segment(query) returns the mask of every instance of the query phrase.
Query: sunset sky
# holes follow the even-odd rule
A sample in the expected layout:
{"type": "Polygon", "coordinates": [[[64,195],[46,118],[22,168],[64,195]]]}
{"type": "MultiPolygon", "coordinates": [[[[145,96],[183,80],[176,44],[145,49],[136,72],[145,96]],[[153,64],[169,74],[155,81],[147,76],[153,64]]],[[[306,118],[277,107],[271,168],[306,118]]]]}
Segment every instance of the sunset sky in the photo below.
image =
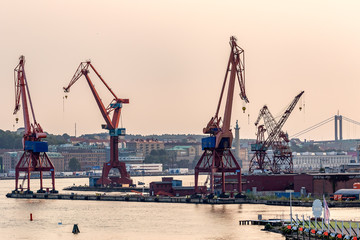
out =
{"type": "MultiPolygon", "coordinates": [[[[15,125],[13,70],[18,63],[20,55],[24,55],[26,60],[25,68],[37,119],[45,131],[55,134],[74,134],[74,125],[77,124],[77,135],[104,131],[100,127],[104,122],[85,79],[81,78],[71,89],[65,101],[62,87],[67,86],[80,62],[89,59],[119,98],[130,98],[130,104],[123,105],[122,124],[129,134],[202,134],[202,130],[215,112],[230,50],[229,38],[232,34],[238,38],[238,45],[245,49],[246,90],[250,103],[246,105],[246,114],[241,111],[243,104],[238,95],[240,91],[237,83],[235,90],[232,124],[239,120],[241,138],[255,138],[254,122],[261,107],[266,103],[273,115],[278,116],[300,91],[306,91],[300,103],[305,107],[301,112],[297,107],[283,128],[291,135],[339,113],[349,118],[360,122],[359,104],[360,100],[360,1],[308,0],[295,1],[289,0],[207,1],[113,0],[79,0],[7,1],[0,2],[0,50],[1,108],[0,129],[13,130],[23,126],[21,110],[18,115],[20,121],[15,125]]],[[[325,140],[334,138],[333,123],[330,123],[299,138],[304,139],[325,140]]],[[[343,138],[360,138],[360,128],[344,123],[343,138]]],[[[101,87],[100,83],[92,73],[93,79],[106,106],[111,100],[110,94],[101,87]]]]}

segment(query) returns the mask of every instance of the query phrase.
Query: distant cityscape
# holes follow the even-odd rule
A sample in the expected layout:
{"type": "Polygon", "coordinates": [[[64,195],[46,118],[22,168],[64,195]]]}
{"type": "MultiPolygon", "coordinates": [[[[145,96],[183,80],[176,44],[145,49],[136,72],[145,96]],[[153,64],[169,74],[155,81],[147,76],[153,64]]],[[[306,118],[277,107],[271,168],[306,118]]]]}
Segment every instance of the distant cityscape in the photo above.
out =
{"type": "MultiPolygon", "coordinates": [[[[131,175],[154,174],[168,173],[179,174],[193,173],[194,168],[202,153],[201,139],[205,135],[166,134],[149,136],[135,135],[127,135],[119,140],[119,160],[126,163],[127,170],[131,175]]],[[[108,133],[102,133],[73,137],[66,135],[59,136],[49,135],[49,150],[48,154],[54,165],[57,175],[72,174],[79,172],[90,174],[100,174],[103,163],[108,162],[110,157],[108,133]]],[[[293,167],[294,173],[307,173],[326,172],[330,173],[355,172],[360,171],[359,158],[359,140],[313,141],[301,141],[297,139],[291,139],[290,144],[293,154],[293,167]]],[[[21,144],[22,128],[15,132],[2,131],[0,135],[12,135],[12,138],[7,137],[7,145],[0,142],[0,170],[1,176],[14,176],[15,167],[22,154],[21,144]],[[11,145],[17,148],[8,148],[10,140],[15,141],[11,145]]],[[[232,146],[235,157],[241,165],[243,174],[248,174],[250,160],[253,154],[250,145],[256,141],[255,139],[235,139],[232,146]]],[[[268,150],[268,155],[272,156],[272,150],[268,150]]]]}

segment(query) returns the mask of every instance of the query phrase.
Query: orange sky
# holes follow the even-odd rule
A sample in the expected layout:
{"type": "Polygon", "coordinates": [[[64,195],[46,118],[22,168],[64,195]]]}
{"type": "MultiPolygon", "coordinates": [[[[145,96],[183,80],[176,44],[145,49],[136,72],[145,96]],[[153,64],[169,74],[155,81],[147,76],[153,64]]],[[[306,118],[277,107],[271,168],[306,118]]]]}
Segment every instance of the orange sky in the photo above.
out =
{"type": "MultiPolygon", "coordinates": [[[[350,1],[319,0],[315,1],[264,0],[234,1],[140,1],[97,1],[93,0],[75,1],[1,1],[0,6],[0,31],[1,35],[0,76],[2,87],[0,129],[14,130],[15,117],[12,114],[14,106],[13,68],[18,64],[18,57],[23,53],[27,61],[25,66],[31,94],[37,118],[45,131],[56,134],[68,133],[73,136],[76,121],[78,134],[101,132],[100,125],[104,122],[84,78],[74,85],[64,104],[62,87],[68,84],[80,61],[89,59],[120,98],[130,98],[130,104],[124,105],[122,122],[128,133],[135,134],[190,133],[199,134],[215,112],[230,49],[228,43],[230,35],[235,35],[246,56],[246,89],[250,102],[244,115],[241,110],[242,104],[238,96],[240,87],[236,86],[232,122],[239,120],[242,138],[255,138],[255,128],[253,124],[261,107],[266,103],[273,115],[279,115],[301,89],[305,91],[305,111],[294,110],[284,128],[291,135],[332,116],[338,111],[349,118],[360,121],[360,114],[358,110],[360,82],[359,58],[360,54],[360,2],[356,0],[350,1]]],[[[309,139],[322,140],[334,138],[333,123],[301,137],[309,139]]],[[[344,138],[360,138],[360,128],[344,124],[344,138]]],[[[96,84],[106,105],[110,100],[110,95],[96,84]]],[[[21,120],[15,128],[23,126],[21,120]]],[[[21,111],[18,117],[22,119],[21,111]]]]}

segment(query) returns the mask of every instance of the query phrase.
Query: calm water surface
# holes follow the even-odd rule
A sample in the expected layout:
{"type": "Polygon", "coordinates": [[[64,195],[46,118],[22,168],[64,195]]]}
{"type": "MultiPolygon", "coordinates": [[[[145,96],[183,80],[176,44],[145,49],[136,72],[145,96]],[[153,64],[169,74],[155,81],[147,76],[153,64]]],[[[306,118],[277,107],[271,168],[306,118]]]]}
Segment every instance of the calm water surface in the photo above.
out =
{"type": "MultiPolygon", "coordinates": [[[[188,240],[203,239],[213,240],[264,239],[284,239],[281,235],[260,231],[261,226],[240,226],[237,221],[242,220],[257,219],[258,214],[262,214],[264,219],[280,217],[289,218],[289,207],[284,207],[246,204],[240,205],[208,205],[156,203],[87,201],[23,199],[7,199],[4,195],[14,189],[14,180],[0,180],[0,239],[4,240],[11,239],[35,239],[39,240],[60,239],[75,239],[79,240],[86,239],[146,239],[153,240],[184,239],[188,240]],[[78,224],[81,234],[75,235],[71,233],[74,222],[78,224]],[[32,213],[34,221],[29,221],[29,214],[32,213]]],[[[360,220],[359,209],[337,209],[331,208],[331,218],[347,220],[360,220]]],[[[73,184],[80,185],[88,184],[88,178],[79,179],[56,179],[56,185],[58,190],[73,184]]],[[[298,208],[293,208],[293,213],[311,215],[311,208],[298,208]]],[[[182,176],[175,179],[182,179],[184,185],[193,185],[193,176],[182,176]]],[[[143,181],[147,184],[152,181],[159,181],[161,177],[141,177],[133,179],[143,181]]],[[[32,189],[37,189],[38,180],[34,179],[32,183],[32,189]]],[[[44,186],[50,186],[49,180],[44,186]]]]}

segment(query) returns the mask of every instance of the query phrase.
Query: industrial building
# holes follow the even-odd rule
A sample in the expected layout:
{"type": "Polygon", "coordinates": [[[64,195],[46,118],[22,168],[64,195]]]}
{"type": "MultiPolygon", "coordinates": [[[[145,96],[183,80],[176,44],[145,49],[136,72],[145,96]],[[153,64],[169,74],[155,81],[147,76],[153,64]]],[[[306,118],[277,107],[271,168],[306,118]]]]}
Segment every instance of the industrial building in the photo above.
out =
{"type": "Polygon", "coordinates": [[[328,174],[324,173],[317,173],[315,174],[281,174],[259,175],[249,175],[243,176],[243,190],[247,192],[256,191],[266,192],[277,191],[293,190],[296,192],[300,192],[302,188],[308,193],[319,195],[326,194],[324,195],[332,194],[340,189],[346,189],[353,188],[354,183],[360,182],[360,174],[354,173],[332,173],[328,174]]]}
{"type": "MultiPolygon", "coordinates": [[[[180,180],[175,180],[171,177],[164,177],[163,176],[162,181],[151,182],[150,185],[149,191],[151,196],[159,195],[176,196],[182,196],[191,195],[195,193],[195,188],[193,187],[188,187],[182,186],[182,181],[180,180]]],[[[198,186],[198,193],[206,193],[206,186],[198,186]]]]}

